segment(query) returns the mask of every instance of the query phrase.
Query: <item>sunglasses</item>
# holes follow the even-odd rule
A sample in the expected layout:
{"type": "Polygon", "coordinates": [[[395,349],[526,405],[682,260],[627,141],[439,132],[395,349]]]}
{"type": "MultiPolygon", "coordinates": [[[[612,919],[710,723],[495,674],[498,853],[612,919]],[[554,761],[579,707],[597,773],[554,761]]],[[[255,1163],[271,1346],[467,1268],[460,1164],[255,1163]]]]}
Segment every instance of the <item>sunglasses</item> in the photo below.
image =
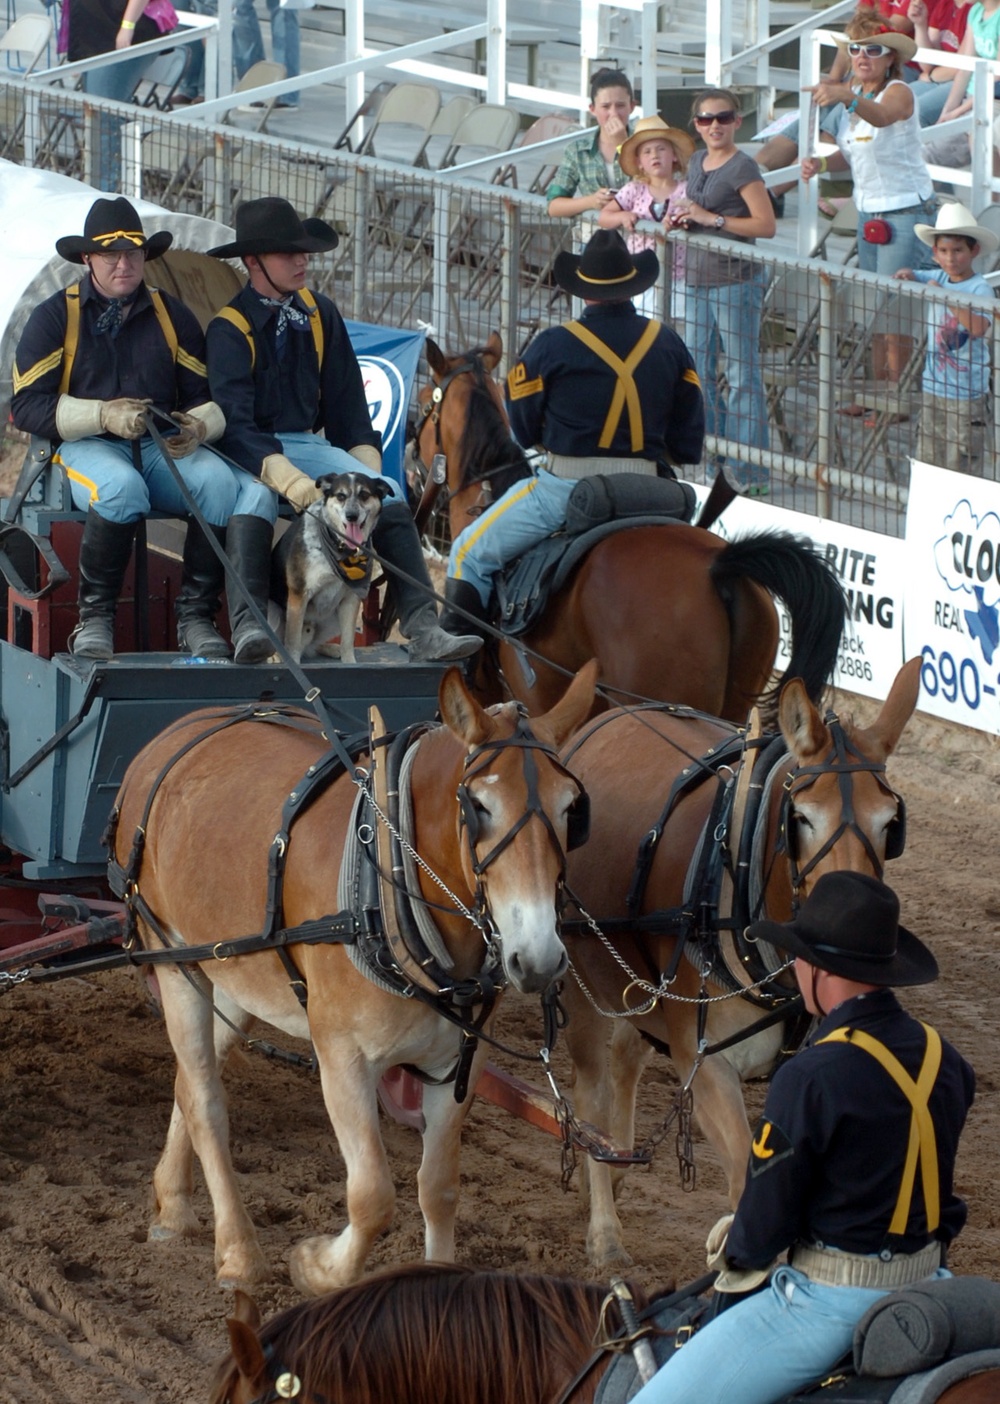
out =
{"type": "Polygon", "coordinates": [[[696,115],[693,120],[698,127],[707,127],[716,122],[724,126],[734,123],[739,115],[735,110],[729,109],[720,112],[696,115]]]}
{"type": "Polygon", "coordinates": [[[894,52],[893,47],[877,43],[866,44],[858,43],[850,43],[848,47],[848,54],[852,57],[864,56],[872,58],[888,55],[894,52]]]}

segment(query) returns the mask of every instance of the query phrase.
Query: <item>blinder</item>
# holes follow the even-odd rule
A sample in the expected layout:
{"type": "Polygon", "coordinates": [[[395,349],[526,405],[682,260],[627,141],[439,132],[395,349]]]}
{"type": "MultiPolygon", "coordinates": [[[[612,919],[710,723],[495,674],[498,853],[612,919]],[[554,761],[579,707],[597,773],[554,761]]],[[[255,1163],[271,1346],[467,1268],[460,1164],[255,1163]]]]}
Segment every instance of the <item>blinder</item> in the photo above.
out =
{"type": "MultiPolygon", "coordinates": [[[[890,790],[897,800],[897,812],[887,827],[885,857],[887,863],[901,857],[905,850],[907,824],[906,819],[906,806],[904,798],[896,792],[890,790]]],[[[792,860],[797,863],[800,855],[799,827],[795,820],[795,815],[791,814],[787,825],[786,840],[787,851],[792,860]]]]}

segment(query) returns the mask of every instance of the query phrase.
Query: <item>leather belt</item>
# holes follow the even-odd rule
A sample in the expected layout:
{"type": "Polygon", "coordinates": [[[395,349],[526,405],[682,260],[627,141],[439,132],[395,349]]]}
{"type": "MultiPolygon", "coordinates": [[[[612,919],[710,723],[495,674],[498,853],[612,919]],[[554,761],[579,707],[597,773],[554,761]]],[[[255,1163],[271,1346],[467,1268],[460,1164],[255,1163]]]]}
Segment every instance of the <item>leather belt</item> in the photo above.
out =
{"type": "Polygon", "coordinates": [[[827,1285],[838,1285],[877,1289],[894,1289],[914,1283],[931,1276],[941,1263],[941,1243],[934,1241],[922,1249],[910,1254],[896,1254],[887,1259],[876,1256],[854,1254],[838,1250],[797,1244],[790,1256],[790,1265],[803,1273],[812,1281],[827,1285]]]}

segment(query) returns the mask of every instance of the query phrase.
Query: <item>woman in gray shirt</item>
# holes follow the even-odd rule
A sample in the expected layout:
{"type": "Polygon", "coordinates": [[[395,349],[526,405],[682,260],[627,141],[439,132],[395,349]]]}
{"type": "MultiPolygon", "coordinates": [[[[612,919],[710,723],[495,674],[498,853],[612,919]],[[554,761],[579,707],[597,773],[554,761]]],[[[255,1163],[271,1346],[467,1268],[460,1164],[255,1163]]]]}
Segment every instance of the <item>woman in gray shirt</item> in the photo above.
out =
{"type": "MultiPolygon", "coordinates": [[[[759,356],[759,332],[767,274],[762,265],[744,257],[700,247],[690,240],[687,255],[688,297],[685,337],[695,361],[705,396],[707,433],[736,439],[755,447],[768,447],[766,404],[759,356]],[[728,395],[723,401],[718,386],[718,353],[724,352],[728,395]]],[[[670,217],[674,226],[691,232],[702,231],[747,244],[776,233],[775,215],[757,164],[737,149],[735,139],[742,120],[739,99],[732,91],[712,89],[697,94],[692,107],[693,122],[706,147],[690,158],[686,197],[670,217]]],[[[732,461],[735,478],[755,496],[768,492],[769,472],[764,466],[732,461]]]]}

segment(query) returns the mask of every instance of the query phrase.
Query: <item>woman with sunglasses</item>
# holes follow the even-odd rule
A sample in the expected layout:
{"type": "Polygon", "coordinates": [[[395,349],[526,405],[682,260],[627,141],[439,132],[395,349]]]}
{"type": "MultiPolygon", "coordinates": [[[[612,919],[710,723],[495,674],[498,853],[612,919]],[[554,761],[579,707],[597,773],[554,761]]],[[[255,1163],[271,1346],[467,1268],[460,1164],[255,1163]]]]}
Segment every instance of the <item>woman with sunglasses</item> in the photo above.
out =
{"type": "MultiPolygon", "coordinates": [[[[700,246],[691,240],[686,253],[687,307],[685,336],[701,378],[706,407],[706,432],[764,449],[768,445],[766,403],[757,347],[767,272],[762,265],[740,255],[700,246]],[[725,402],[720,396],[718,378],[720,352],[724,354],[728,396],[725,402]]],[[[742,120],[738,97],[729,90],[713,89],[698,93],[692,107],[693,124],[707,149],[695,153],[689,162],[686,195],[669,214],[672,226],[690,232],[700,232],[746,244],[775,235],[775,214],[757,163],[736,148],[736,135],[742,120]]],[[[735,479],[753,495],[768,492],[769,472],[763,466],[737,462],[731,464],[735,479]]]]}
{"type": "Polygon", "coordinates": [[[805,158],[800,165],[803,181],[820,174],[851,169],[860,228],[866,233],[859,241],[859,268],[889,276],[902,268],[924,264],[925,251],[914,233],[916,225],[933,221],[936,210],[932,179],[921,152],[920,129],[912,89],[902,76],[903,65],[917,52],[915,40],[890,28],[874,16],[855,19],[838,45],[849,57],[852,72],[845,81],[822,80],[811,92],[820,108],[843,102],[845,110],[835,136],[839,150],[828,156],[805,158]]]}
{"type": "MultiPolygon", "coordinates": [[[[854,182],[854,197],[858,210],[858,265],[862,270],[890,277],[902,268],[928,267],[928,250],[916,237],[915,226],[934,222],[936,207],[932,179],[922,154],[919,120],[911,86],[903,78],[903,66],[917,52],[915,40],[884,25],[875,13],[855,17],[837,46],[848,55],[852,72],[846,81],[822,80],[811,92],[820,108],[843,102],[844,112],[835,135],[839,149],[829,156],[804,158],[799,169],[805,182],[822,173],[850,169],[854,182]]],[[[910,348],[909,339],[887,332],[874,345],[876,378],[898,381],[910,348]]],[[[864,413],[861,405],[849,404],[841,411],[854,417],[864,413]]]]}

